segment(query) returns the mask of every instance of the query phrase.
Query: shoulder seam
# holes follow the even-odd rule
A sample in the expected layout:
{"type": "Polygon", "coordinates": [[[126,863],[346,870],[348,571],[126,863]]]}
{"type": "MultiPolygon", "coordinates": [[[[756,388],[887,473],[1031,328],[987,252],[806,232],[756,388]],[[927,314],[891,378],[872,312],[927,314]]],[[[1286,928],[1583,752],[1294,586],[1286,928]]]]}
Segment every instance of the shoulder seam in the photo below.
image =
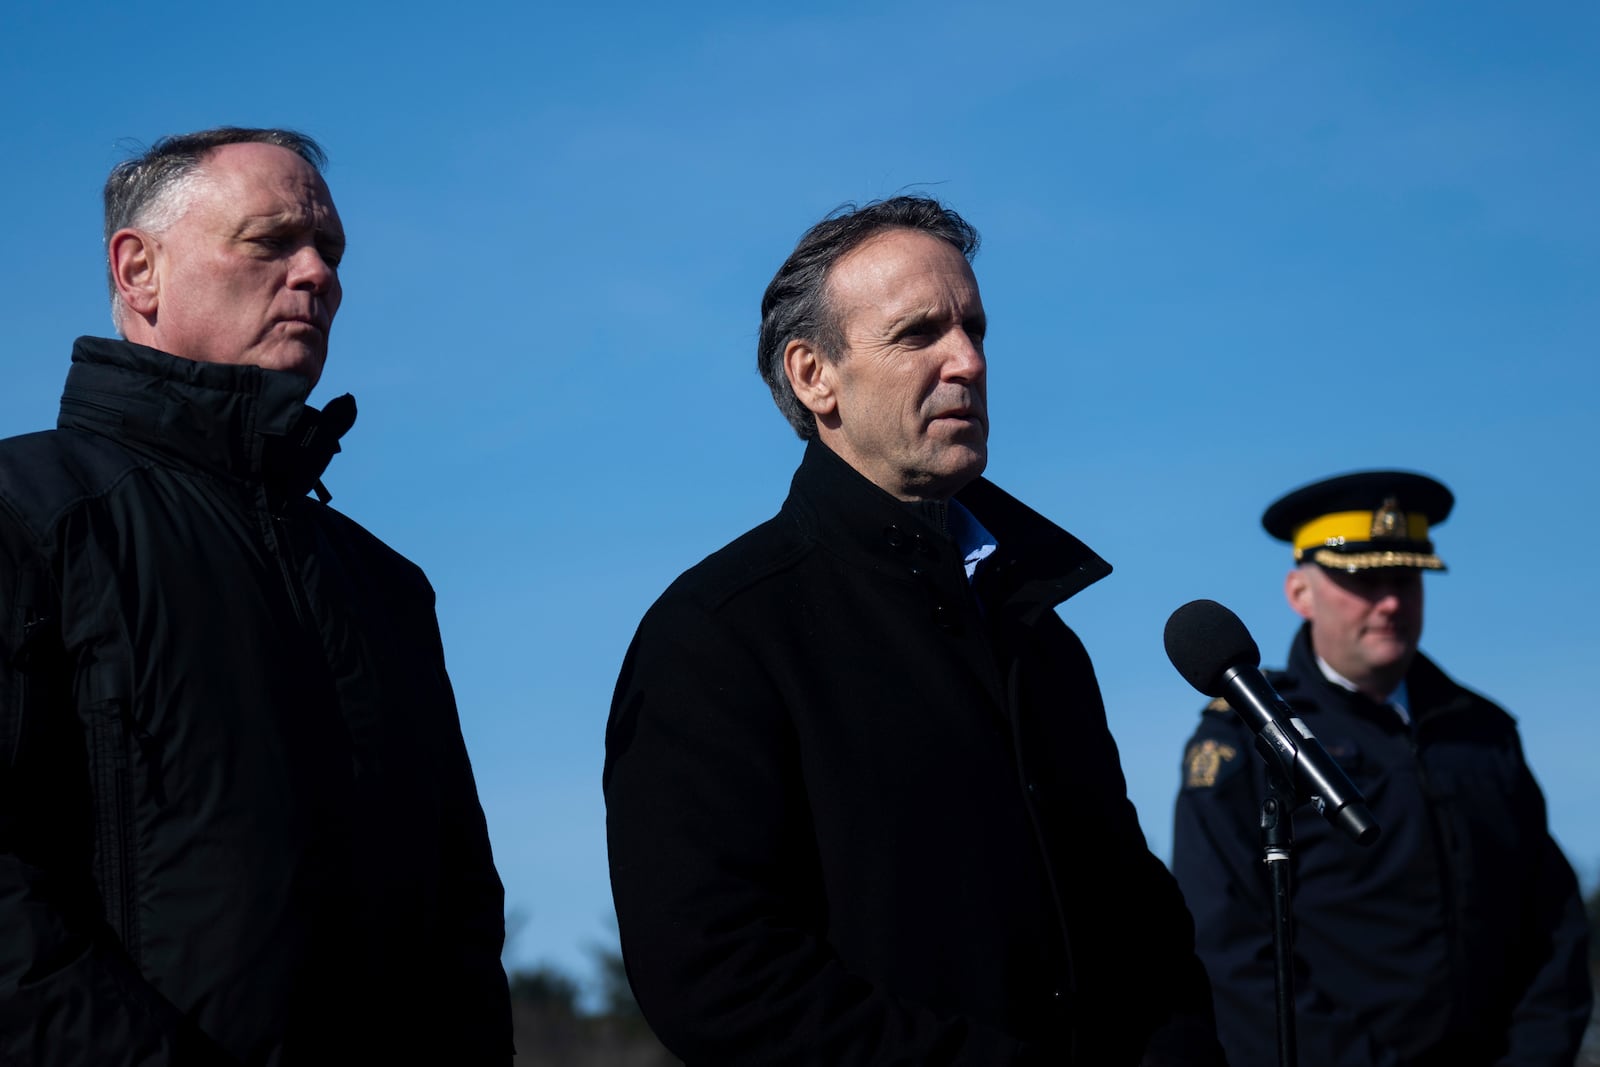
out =
{"type": "MultiPolygon", "coordinates": [[[[15,522],[38,543],[47,540],[65,517],[88,502],[103,498],[116,490],[133,472],[150,468],[151,464],[122,448],[114,441],[106,441],[106,445],[114,450],[121,462],[114,464],[104,478],[90,480],[81,468],[84,460],[71,449],[52,443],[61,473],[70,474],[70,483],[60,478],[47,482],[47,495],[41,502],[48,511],[27,507],[11,491],[0,491],[0,503],[13,517],[15,522]]],[[[68,432],[56,430],[24,435],[31,439],[68,432]]]]}
{"type": "Polygon", "coordinates": [[[792,568],[816,548],[813,539],[794,535],[777,527],[782,519],[781,513],[752,529],[706,557],[678,577],[662,596],[680,594],[698,601],[709,611],[717,611],[747,589],[775,575],[792,568]],[[757,562],[746,564],[732,550],[758,535],[780,539],[777,550],[757,562]],[[725,561],[737,561],[731,569],[725,561]]]}

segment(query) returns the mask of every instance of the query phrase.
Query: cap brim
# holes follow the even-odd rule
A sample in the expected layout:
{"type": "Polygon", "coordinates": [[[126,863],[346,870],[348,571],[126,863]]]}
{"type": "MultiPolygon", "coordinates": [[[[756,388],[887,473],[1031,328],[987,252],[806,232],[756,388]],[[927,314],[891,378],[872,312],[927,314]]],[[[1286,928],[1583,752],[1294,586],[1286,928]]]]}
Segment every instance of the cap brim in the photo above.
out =
{"type": "Polygon", "coordinates": [[[1317,548],[1309,551],[1301,557],[1302,561],[1314,562],[1328,570],[1351,572],[1384,569],[1406,569],[1446,571],[1447,567],[1437,555],[1429,552],[1383,550],[1379,551],[1341,552],[1328,548],[1317,548]]]}

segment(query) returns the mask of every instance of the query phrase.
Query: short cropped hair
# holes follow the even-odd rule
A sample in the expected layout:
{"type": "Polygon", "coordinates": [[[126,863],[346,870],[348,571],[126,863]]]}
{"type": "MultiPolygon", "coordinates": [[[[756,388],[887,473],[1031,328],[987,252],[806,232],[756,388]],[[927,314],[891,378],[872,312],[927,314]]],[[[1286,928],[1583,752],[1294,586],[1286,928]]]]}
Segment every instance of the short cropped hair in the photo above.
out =
{"type": "Polygon", "coordinates": [[[769,284],[762,299],[757,366],[780,411],[803,441],[817,436],[815,416],[796,396],[784,371],[784,350],[793,339],[808,339],[827,360],[838,361],[846,348],[842,329],[829,299],[828,278],[833,266],[873,236],[891,229],[906,229],[928,234],[952,245],[970,262],[981,241],[976,229],[955,212],[931,197],[905,195],[861,205],[845,204],[806,231],[769,284]]]}
{"type": "Polygon", "coordinates": [[[292,150],[321,174],[327,162],[326,153],[313,138],[290,129],[222,127],[160,138],[148,150],[113,167],[104,186],[104,238],[108,251],[107,276],[114,322],[120,333],[125,309],[116,288],[109,261],[109,241],[121,229],[132,226],[160,233],[173,224],[187,209],[201,163],[209,153],[225,145],[241,143],[266,143],[292,150]]]}

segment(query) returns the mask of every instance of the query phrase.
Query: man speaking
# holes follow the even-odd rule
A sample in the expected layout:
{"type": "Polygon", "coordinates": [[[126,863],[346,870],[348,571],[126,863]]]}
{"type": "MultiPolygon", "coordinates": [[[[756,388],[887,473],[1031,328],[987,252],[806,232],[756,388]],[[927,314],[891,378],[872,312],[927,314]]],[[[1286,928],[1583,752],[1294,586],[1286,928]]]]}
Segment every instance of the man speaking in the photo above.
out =
{"type": "Polygon", "coordinates": [[[1218,1064],[1207,983],[1192,949],[1192,927],[1172,879],[1144,846],[1085,648],[1052,610],[1110,568],[1076,539],[979,477],[987,463],[985,312],[969,261],[979,237],[962,218],[930,198],[900,197],[833,215],[808,231],[766,289],[758,352],[762,376],[807,449],[780,513],[681,576],[646,614],[621,671],[608,728],[605,779],[612,880],[629,978],[646,1018],[669,1047],[691,1065],[706,1064],[1218,1064]]]}

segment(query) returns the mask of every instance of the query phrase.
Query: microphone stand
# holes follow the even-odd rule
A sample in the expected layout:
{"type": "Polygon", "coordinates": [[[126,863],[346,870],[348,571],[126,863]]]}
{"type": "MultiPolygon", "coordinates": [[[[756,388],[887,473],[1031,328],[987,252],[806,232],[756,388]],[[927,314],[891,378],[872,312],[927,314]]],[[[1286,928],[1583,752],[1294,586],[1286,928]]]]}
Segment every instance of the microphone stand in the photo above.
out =
{"type": "Polygon", "coordinates": [[[1359,791],[1259,671],[1259,649],[1235,614],[1214,601],[1196,600],[1181,607],[1168,619],[1164,639],[1169,658],[1185,680],[1209,697],[1227,696],[1241,720],[1255,732],[1255,746],[1266,767],[1267,795],[1261,804],[1260,827],[1264,862],[1268,867],[1273,898],[1273,930],[1279,1067],[1297,1067],[1291,904],[1291,873],[1293,849],[1292,815],[1301,798],[1296,782],[1327,820],[1362,846],[1370,845],[1380,832],[1359,791]]]}
{"type": "Polygon", "coordinates": [[[1273,760],[1267,759],[1267,792],[1260,809],[1260,834],[1264,860],[1270,873],[1272,892],[1278,1058],[1280,1067],[1298,1067],[1297,1042],[1295,1022],[1295,996],[1292,963],[1291,864],[1293,849],[1292,815],[1295,797],[1293,787],[1273,760]]]}

